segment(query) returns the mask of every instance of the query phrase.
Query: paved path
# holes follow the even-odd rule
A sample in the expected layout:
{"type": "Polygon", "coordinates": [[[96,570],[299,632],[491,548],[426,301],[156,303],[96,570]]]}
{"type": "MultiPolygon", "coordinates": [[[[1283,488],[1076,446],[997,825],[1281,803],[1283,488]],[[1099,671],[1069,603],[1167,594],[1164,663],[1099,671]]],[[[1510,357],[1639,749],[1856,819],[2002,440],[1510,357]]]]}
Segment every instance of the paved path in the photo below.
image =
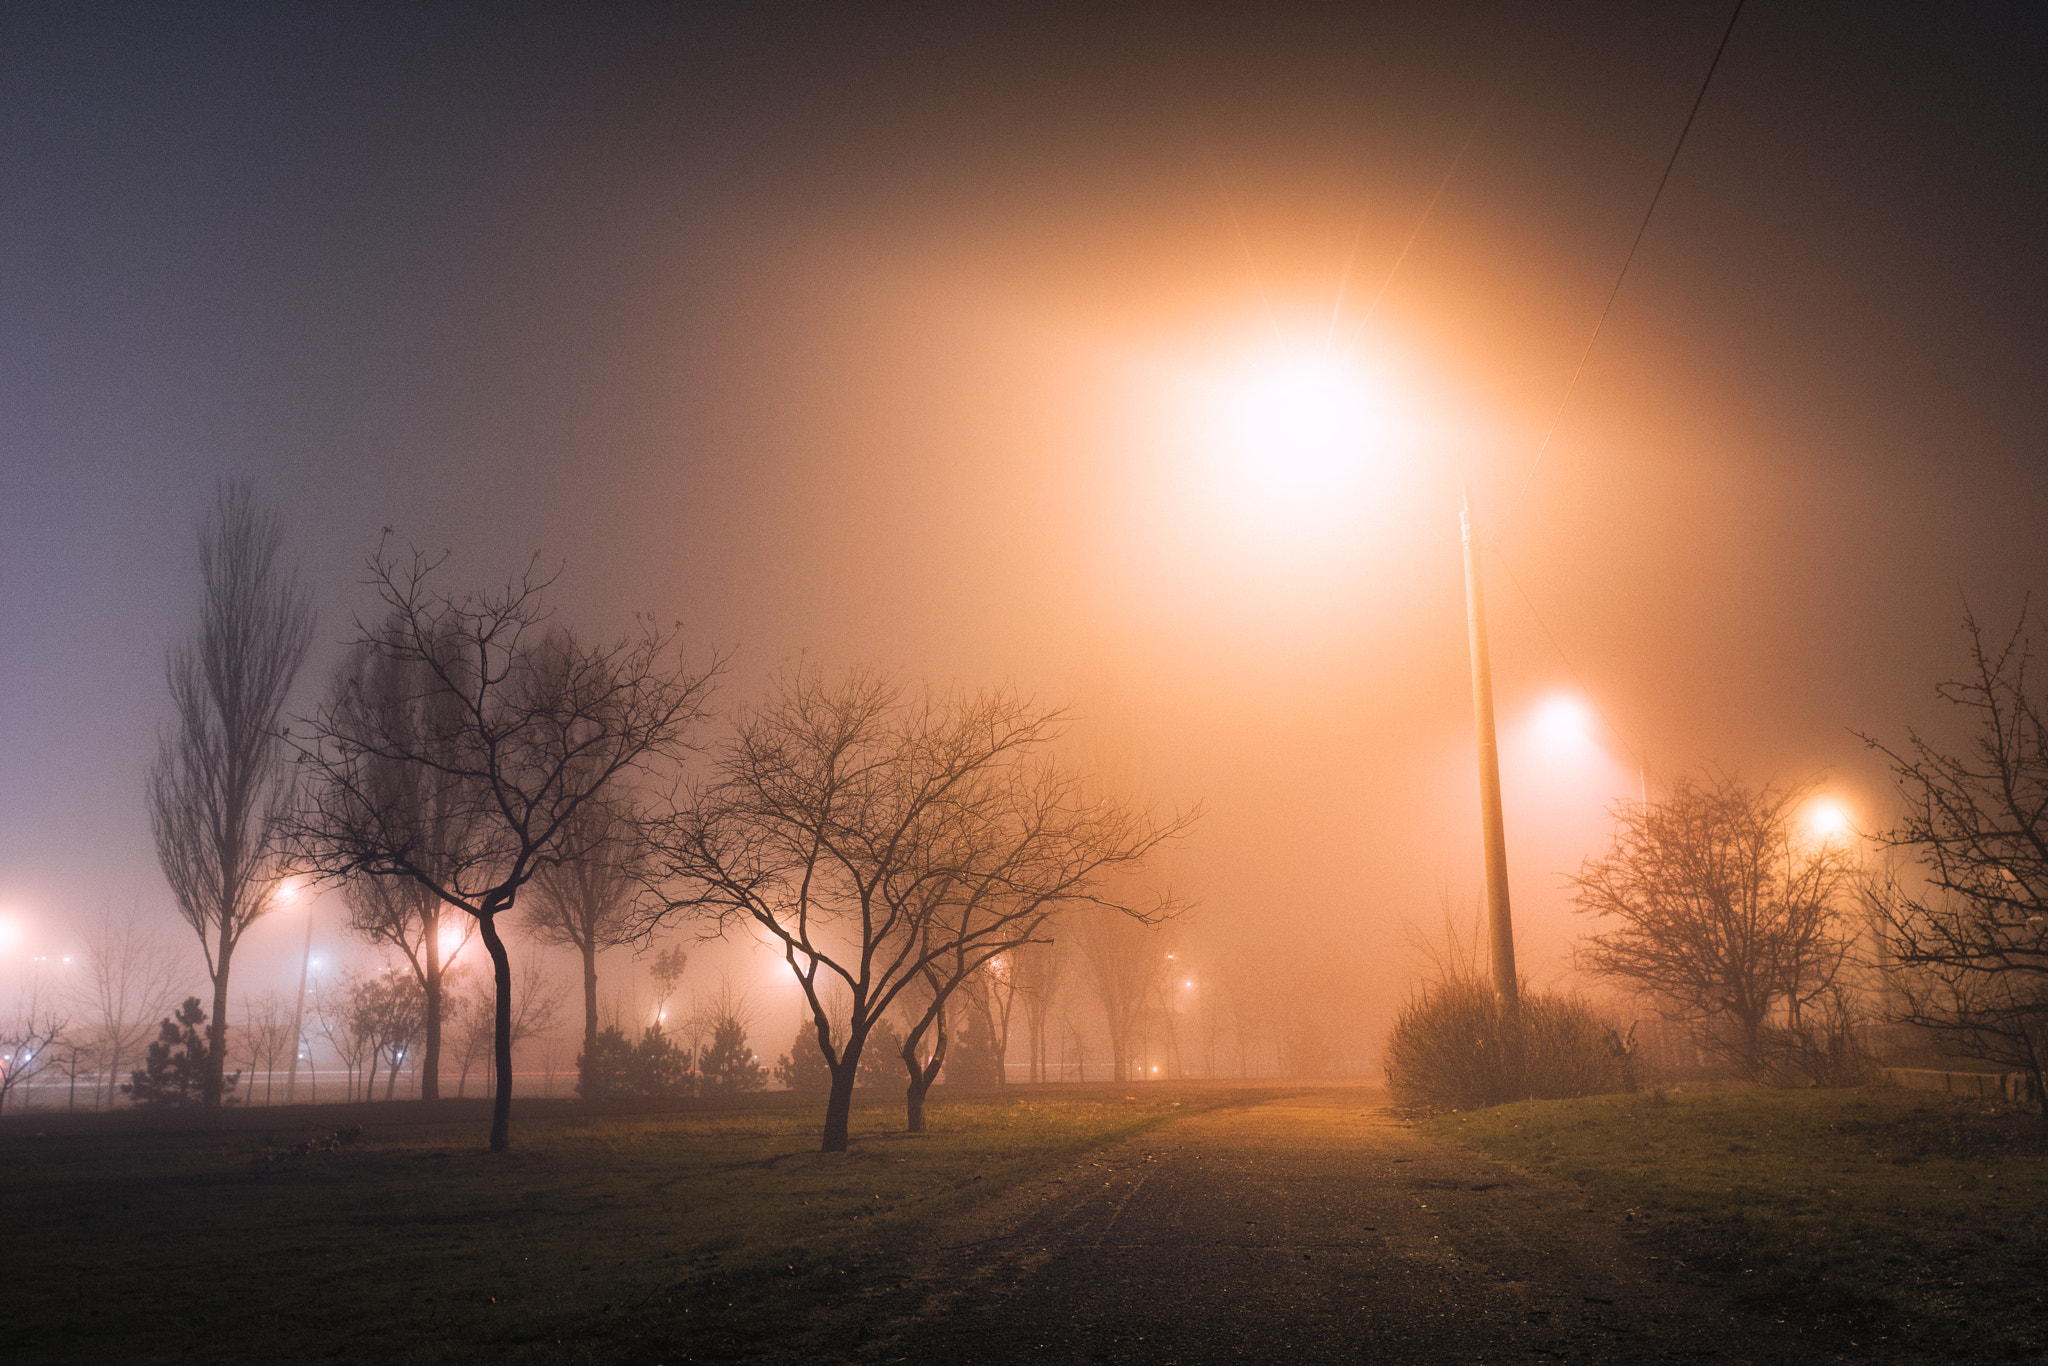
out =
{"type": "Polygon", "coordinates": [[[939,1247],[912,1287],[868,1308],[854,1359],[866,1362],[1337,1362],[1804,1363],[1838,1359],[1801,1342],[1787,1326],[1732,1310],[1724,1293],[1620,1222],[1590,1212],[1575,1191],[1420,1135],[1358,1091],[1327,1090],[1189,1116],[1002,1199],[939,1247]]]}

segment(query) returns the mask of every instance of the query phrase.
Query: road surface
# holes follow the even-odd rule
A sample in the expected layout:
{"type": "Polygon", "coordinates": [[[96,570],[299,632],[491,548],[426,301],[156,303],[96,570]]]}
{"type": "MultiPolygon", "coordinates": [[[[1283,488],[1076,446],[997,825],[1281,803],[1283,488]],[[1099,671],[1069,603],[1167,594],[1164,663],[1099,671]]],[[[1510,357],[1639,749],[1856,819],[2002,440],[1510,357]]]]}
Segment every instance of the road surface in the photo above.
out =
{"type": "Polygon", "coordinates": [[[928,1363],[1492,1363],[1802,1363],[1853,1359],[1802,1341],[1794,1327],[1732,1308],[1726,1286],[1694,1271],[1624,1221],[1591,1212],[1575,1190],[1419,1134],[1368,1091],[1327,1089],[1187,1116],[1008,1195],[947,1235],[910,1283],[843,1312],[829,1334],[811,1338],[812,1359],[928,1363]]]}

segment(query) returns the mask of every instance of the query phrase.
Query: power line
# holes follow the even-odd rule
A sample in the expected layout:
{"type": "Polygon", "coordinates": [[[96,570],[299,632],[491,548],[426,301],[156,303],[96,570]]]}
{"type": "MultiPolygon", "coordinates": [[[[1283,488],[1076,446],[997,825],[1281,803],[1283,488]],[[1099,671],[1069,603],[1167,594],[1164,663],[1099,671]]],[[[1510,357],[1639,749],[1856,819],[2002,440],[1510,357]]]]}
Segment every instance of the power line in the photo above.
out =
{"type": "Polygon", "coordinates": [[[1607,319],[1666,187],[1741,13],[1745,0],[1737,0],[1736,4],[1662,174],[1613,286],[1537,452],[1528,475],[1502,523],[1504,532],[1531,485],[1607,319]]]}

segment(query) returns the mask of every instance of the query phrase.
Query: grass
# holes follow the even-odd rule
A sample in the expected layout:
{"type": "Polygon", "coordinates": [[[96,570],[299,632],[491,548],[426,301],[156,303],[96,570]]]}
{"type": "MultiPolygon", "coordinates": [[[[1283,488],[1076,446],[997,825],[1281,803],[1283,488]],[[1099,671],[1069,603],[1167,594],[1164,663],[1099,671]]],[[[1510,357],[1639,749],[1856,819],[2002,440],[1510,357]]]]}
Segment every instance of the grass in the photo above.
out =
{"type": "Polygon", "coordinates": [[[895,1283],[926,1234],[948,1217],[1077,1155],[1190,1111],[1233,1102],[1231,1092],[1146,1087],[1141,1100],[1098,1091],[935,1099],[924,1135],[901,1134],[901,1104],[856,1106],[851,1153],[815,1152],[822,1108],[781,1103],[652,1114],[593,1114],[565,1104],[530,1106],[515,1119],[512,1153],[481,1153],[482,1109],[446,1103],[432,1114],[405,1104],[242,1111],[152,1125],[133,1113],[93,1124],[19,1116],[0,1129],[0,1263],[8,1267],[8,1313],[0,1318],[0,1359],[39,1362],[667,1362],[746,1359],[752,1346],[786,1337],[814,1308],[895,1283]],[[358,1124],[362,1135],[343,1145],[332,1136],[358,1124]]]}
{"type": "Polygon", "coordinates": [[[1870,1088],[1832,1091],[1755,1091],[1623,1096],[1523,1104],[1437,1117],[1425,1127],[1522,1166],[1571,1180],[1599,1207],[1650,1226],[1683,1255],[1682,1268],[1734,1286],[1748,1306],[1825,1327],[1870,1352],[1980,1361],[2044,1359],[2048,1348],[2048,1232],[2042,1220],[2048,1189],[2048,1127],[2039,1116],[1907,1091],[1870,1088]]]}

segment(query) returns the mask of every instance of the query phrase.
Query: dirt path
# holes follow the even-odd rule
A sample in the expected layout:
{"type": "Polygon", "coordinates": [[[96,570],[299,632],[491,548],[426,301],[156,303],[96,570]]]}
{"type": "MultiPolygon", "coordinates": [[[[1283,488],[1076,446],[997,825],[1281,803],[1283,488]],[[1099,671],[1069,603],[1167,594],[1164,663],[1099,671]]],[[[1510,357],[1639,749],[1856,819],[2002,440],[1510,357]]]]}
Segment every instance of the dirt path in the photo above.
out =
{"type": "Polygon", "coordinates": [[[884,1362],[1339,1362],[1802,1363],[1842,1359],[1800,1341],[1790,1327],[1733,1310],[1723,1292],[1617,1221],[1590,1213],[1575,1191],[1418,1134],[1359,1091],[1327,1090],[1189,1116],[1004,1198],[944,1240],[911,1286],[871,1303],[808,1359],[884,1362]]]}

